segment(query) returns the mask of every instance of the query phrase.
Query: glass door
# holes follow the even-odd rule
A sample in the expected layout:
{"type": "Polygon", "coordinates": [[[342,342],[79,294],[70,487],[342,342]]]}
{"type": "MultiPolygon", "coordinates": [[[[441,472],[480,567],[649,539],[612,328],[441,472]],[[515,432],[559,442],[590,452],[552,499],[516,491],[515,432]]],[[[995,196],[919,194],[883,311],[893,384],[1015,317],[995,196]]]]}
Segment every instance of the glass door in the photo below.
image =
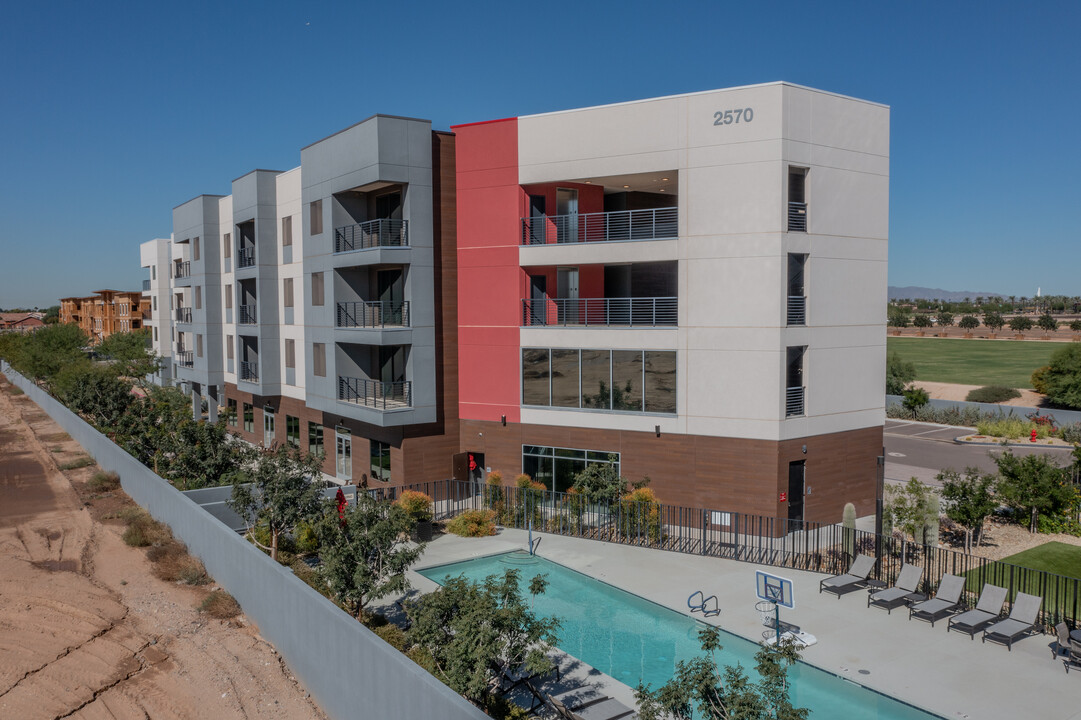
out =
{"type": "Polygon", "coordinates": [[[336,452],[336,477],[343,479],[351,479],[352,474],[351,451],[351,436],[348,431],[337,427],[335,432],[336,452]]]}
{"type": "Polygon", "coordinates": [[[578,230],[578,191],[574,189],[557,188],[556,194],[557,214],[559,218],[558,236],[557,241],[571,243],[579,241],[578,230]]]}
{"type": "Polygon", "coordinates": [[[268,409],[264,409],[264,448],[269,449],[273,447],[275,434],[275,413],[268,409]]]}

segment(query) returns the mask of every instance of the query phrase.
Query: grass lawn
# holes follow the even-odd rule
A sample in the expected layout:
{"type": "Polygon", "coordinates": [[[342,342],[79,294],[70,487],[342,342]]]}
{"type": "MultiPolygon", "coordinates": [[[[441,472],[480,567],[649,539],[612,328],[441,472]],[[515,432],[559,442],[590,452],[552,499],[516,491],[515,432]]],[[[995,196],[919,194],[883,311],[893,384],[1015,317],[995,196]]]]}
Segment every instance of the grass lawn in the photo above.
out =
{"type": "Polygon", "coordinates": [[[1075,619],[1081,611],[1081,605],[1075,595],[1079,583],[1062,578],[1052,579],[1040,574],[1022,575],[1023,571],[1011,570],[1006,564],[1043,571],[1070,578],[1081,578],[1081,547],[1059,542],[1048,542],[1037,547],[1003,558],[998,562],[988,564],[981,570],[972,570],[967,573],[966,589],[975,595],[979,593],[985,582],[1009,588],[1013,576],[1013,590],[1045,597],[1044,610],[1054,613],[1056,609],[1075,619]]]}
{"type": "Polygon", "coordinates": [[[1075,578],[1081,578],[1081,547],[1060,542],[1049,542],[1037,547],[1003,558],[1001,562],[1013,564],[1075,578]]]}
{"type": "Polygon", "coordinates": [[[974,385],[1003,385],[1008,387],[1031,389],[1031,373],[1048,363],[1053,352],[1064,345],[1060,343],[1032,341],[1002,341],[954,339],[887,337],[887,351],[891,353],[896,351],[903,360],[915,363],[917,380],[974,385]]]}

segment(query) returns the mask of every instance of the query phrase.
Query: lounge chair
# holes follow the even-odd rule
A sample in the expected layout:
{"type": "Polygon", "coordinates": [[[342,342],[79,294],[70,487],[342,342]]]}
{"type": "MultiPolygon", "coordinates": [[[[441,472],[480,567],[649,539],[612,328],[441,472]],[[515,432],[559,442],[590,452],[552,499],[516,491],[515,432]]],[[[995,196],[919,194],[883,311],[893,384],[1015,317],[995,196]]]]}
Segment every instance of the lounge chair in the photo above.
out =
{"type": "Polygon", "coordinates": [[[895,585],[892,587],[868,594],[867,605],[885,608],[890,614],[892,609],[917,598],[916,591],[924,571],[921,567],[905,563],[902,567],[895,585]]]}
{"type": "Polygon", "coordinates": [[[957,629],[970,634],[970,639],[978,632],[997,620],[1008,593],[1008,589],[986,583],[982,590],[976,608],[950,618],[947,630],[957,629]]]}
{"type": "Polygon", "coordinates": [[[947,573],[941,579],[938,590],[934,598],[910,605],[910,619],[915,618],[928,621],[933,625],[938,620],[957,612],[960,600],[965,584],[965,578],[947,573]]]}
{"type": "Polygon", "coordinates": [[[853,562],[848,573],[827,578],[820,582],[820,593],[824,591],[834,593],[839,597],[844,594],[864,586],[870,573],[874,568],[877,559],[861,554],[853,562]]]}
{"type": "Polygon", "coordinates": [[[1052,646],[1052,655],[1053,659],[1061,655],[1068,655],[1071,640],[1069,626],[1064,622],[1059,622],[1055,627],[1057,643],[1052,646]]]}
{"type": "Polygon", "coordinates": [[[1012,651],[1012,642],[1024,636],[1035,629],[1035,624],[1043,601],[1042,597],[1019,592],[1014,599],[1009,617],[986,628],[982,637],[983,642],[990,640],[1003,643],[1012,651]]]}
{"type": "Polygon", "coordinates": [[[549,703],[560,720],[630,720],[635,714],[633,709],[612,698],[599,693],[594,687],[584,687],[548,697],[549,703]]]}
{"type": "Polygon", "coordinates": [[[1065,669],[1068,675],[1070,665],[1076,665],[1081,667],[1081,642],[1069,638],[1066,648],[1066,653],[1063,659],[1065,669]]]}

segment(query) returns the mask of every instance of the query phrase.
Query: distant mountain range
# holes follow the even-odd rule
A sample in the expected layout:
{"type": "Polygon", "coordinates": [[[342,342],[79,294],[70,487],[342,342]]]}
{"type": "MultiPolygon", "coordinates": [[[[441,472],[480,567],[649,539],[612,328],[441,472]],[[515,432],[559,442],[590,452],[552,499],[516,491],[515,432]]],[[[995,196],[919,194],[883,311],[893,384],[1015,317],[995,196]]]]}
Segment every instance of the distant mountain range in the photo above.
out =
{"type": "Polygon", "coordinates": [[[1000,294],[986,291],[949,291],[940,289],[914,286],[897,287],[888,286],[888,300],[906,299],[918,300],[920,299],[956,302],[963,301],[967,298],[974,301],[978,297],[991,298],[1000,294]]]}

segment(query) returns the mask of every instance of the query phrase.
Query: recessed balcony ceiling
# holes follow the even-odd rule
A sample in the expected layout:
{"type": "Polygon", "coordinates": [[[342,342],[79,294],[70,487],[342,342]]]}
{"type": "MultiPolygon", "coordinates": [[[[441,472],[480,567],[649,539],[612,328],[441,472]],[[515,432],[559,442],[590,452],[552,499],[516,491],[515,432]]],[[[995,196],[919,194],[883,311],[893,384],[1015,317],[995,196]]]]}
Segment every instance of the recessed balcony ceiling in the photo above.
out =
{"type": "Polygon", "coordinates": [[[578,183],[600,185],[604,187],[606,194],[621,192],[630,192],[677,193],[678,177],[676,170],[656,173],[639,173],[624,175],[617,175],[598,177],[588,177],[573,181],[578,183]]]}

